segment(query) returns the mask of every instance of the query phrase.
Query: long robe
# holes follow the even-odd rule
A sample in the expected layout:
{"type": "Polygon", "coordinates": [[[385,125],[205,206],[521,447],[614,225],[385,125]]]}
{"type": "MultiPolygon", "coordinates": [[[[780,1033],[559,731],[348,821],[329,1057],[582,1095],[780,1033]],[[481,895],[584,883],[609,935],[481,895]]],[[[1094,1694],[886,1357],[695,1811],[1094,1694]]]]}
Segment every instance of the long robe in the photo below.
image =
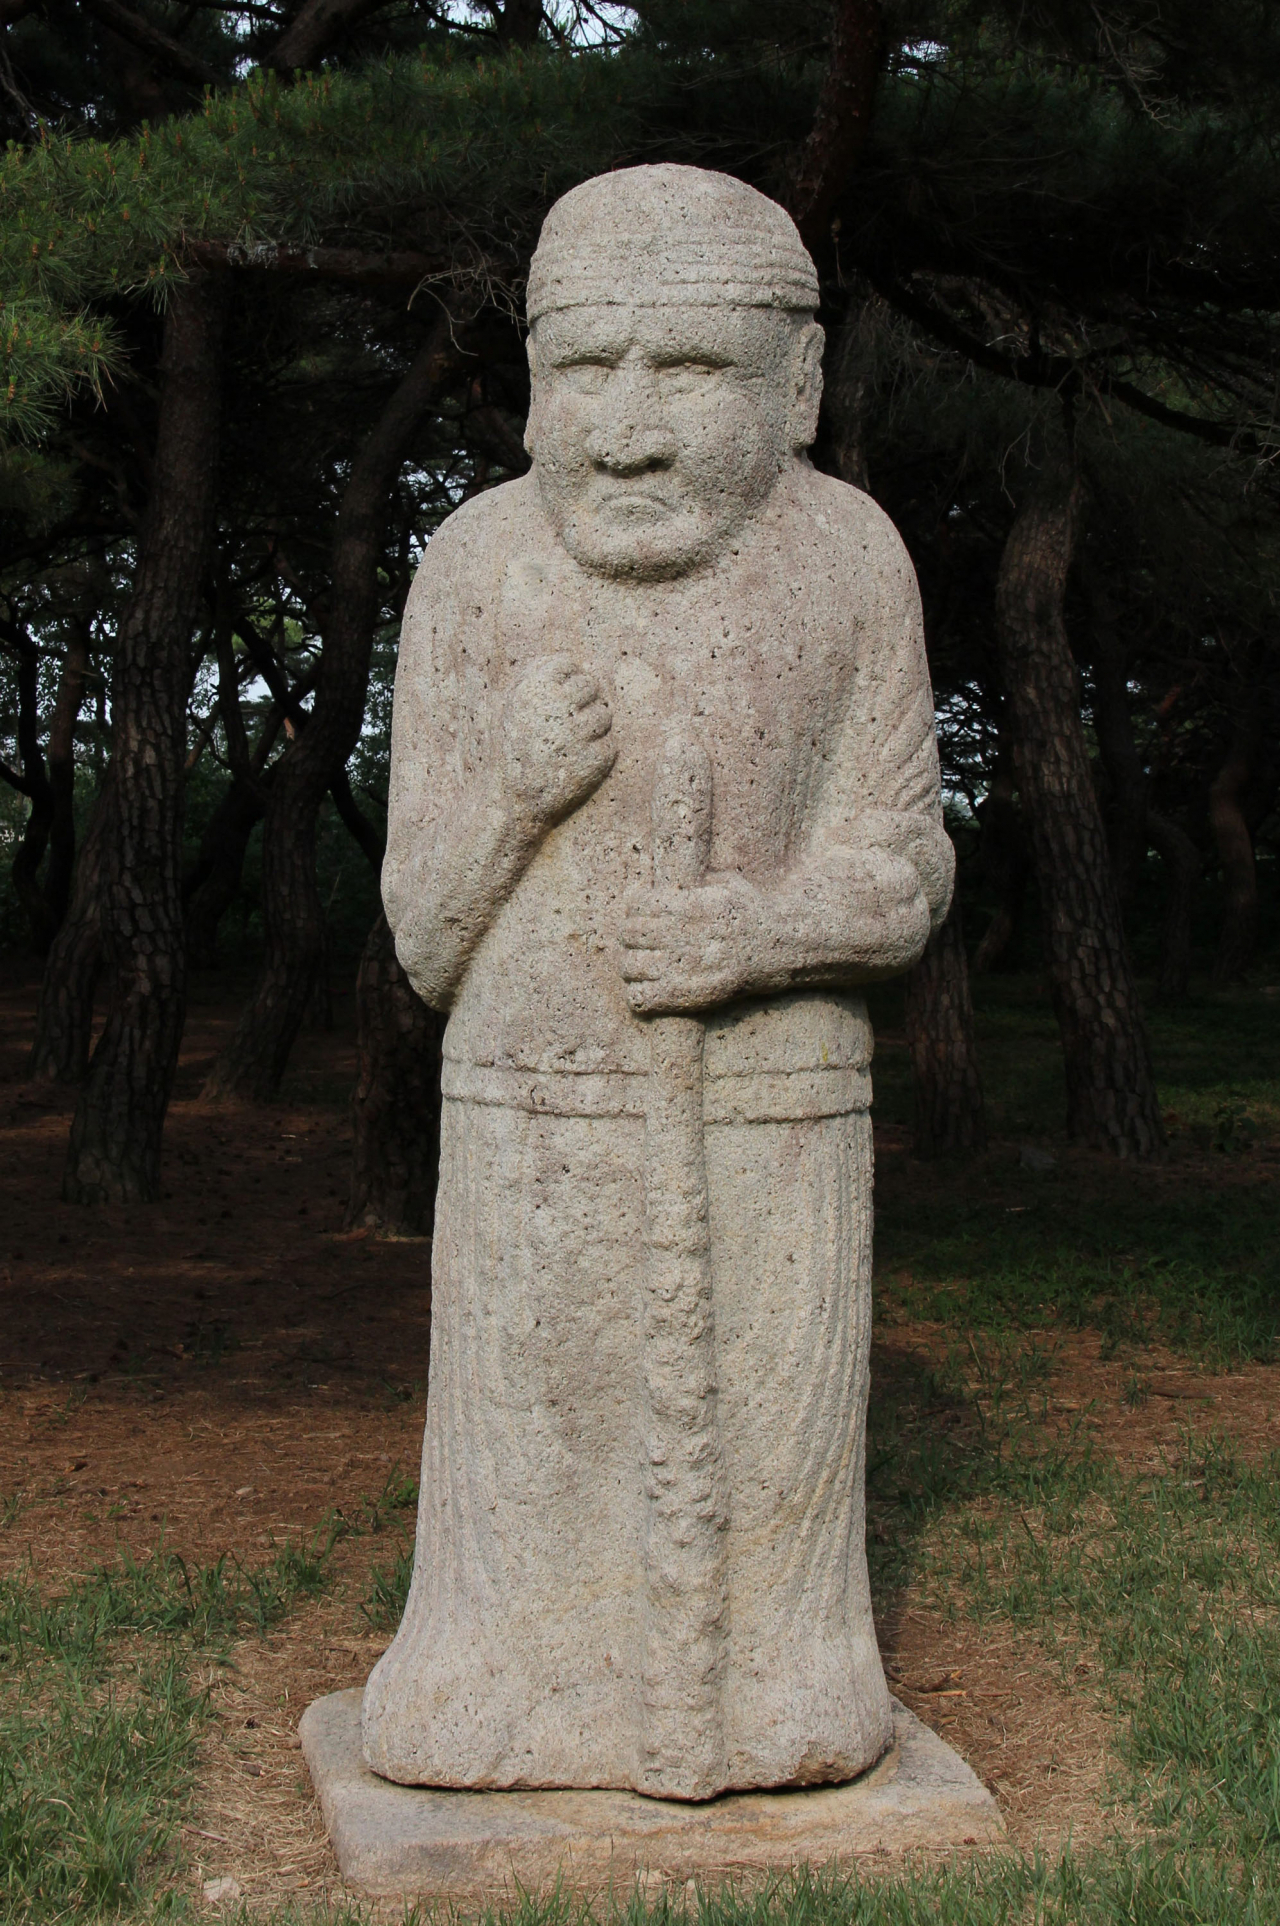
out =
{"type": "MultiPolygon", "coordinates": [[[[951,855],[940,825],[933,717],[913,572],[894,530],[867,498],[798,464],[730,556],[678,582],[631,584],[588,577],[554,544],[531,479],[480,497],[449,520],[430,545],[410,598],[396,688],[386,899],[405,968],[426,978],[416,889],[494,766],[503,695],[536,656],[561,651],[590,668],[610,689],[619,758],[600,790],[548,834],[470,958],[447,1024],[428,1403],[413,1584],[401,1629],[365,1689],[365,1757],[385,1777],[441,1787],[649,1786],[646,1773],[643,1373],[644,1141],[650,1026],[628,1011],[615,946],[626,890],[650,880],[650,801],[665,732],[674,722],[695,728],[713,768],[712,872],[737,872],[763,892],[857,851],[888,850],[913,862],[935,914],[946,909],[951,855]]],[[[866,1583],[863,1494],[871,1265],[870,1029],[856,987],[826,983],[707,1012],[703,1102],[727,1599],[714,1674],[724,1745],[711,1790],[845,1780],[875,1761],[891,1724],[866,1583]]]]}

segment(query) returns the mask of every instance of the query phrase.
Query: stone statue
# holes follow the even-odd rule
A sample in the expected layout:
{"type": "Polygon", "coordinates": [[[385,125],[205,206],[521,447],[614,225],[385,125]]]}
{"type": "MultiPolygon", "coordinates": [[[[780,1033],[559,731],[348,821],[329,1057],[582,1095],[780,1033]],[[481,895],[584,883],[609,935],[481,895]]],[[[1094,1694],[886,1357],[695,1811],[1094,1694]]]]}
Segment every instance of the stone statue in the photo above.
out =
{"type": "Polygon", "coordinates": [[[423,998],[449,1014],[433,1283],[433,1328],[415,1574],[403,1624],[363,1695],[364,1758],[385,1779],[442,1788],[609,1787],[692,1801],[737,1789],[843,1782],[875,1762],[890,1741],[890,1705],[874,1636],[863,1545],[872,1204],[869,1025],[857,986],[907,970],[948,906],[954,861],[941,822],[933,714],[914,573],[896,531],[869,498],[809,465],[821,389],[817,275],[789,217],[760,193],[717,173],[665,164],[615,172],[575,188],[548,215],[528,280],[531,475],[467,502],[432,539],[410,596],[397,675],[385,900],[400,959],[423,998]]]}

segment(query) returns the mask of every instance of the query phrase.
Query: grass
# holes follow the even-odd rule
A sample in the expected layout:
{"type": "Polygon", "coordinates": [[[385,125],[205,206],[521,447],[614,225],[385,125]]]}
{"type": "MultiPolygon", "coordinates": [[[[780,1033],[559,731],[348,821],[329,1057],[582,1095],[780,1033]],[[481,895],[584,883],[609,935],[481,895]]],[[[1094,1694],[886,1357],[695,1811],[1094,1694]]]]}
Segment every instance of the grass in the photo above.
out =
{"type": "Polygon", "coordinates": [[[1280,1338],[1280,1241],[1275,1234],[1277,1195],[1274,1182],[1244,1184],[1208,1197],[1189,1188],[1167,1195],[1133,1174],[1081,1183],[1073,1168],[1023,1180],[1016,1193],[1025,1200],[1011,1207],[1003,1172],[984,1187],[982,1170],[970,1171],[964,1196],[944,1176],[925,1194],[886,1195],[877,1210],[877,1264],[902,1312],[975,1331],[1098,1327],[1111,1351],[1121,1343],[1160,1340],[1218,1363],[1274,1358],[1280,1338]]]}
{"type": "MultiPolygon", "coordinates": [[[[1157,1338],[1216,1365],[1275,1359],[1280,1342],[1280,1259],[1276,1174],[1257,1147],[1280,1136],[1276,1000],[1242,990],[1154,1013],[1153,1040],[1177,1161],[1150,1172],[1074,1156],[1061,1140],[1062,1084],[1055,1026],[1041,988],[1028,978],[979,985],[979,1020],[995,1151],[974,1162],[921,1173],[893,1154],[882,1159],[877,1222],[878,1315],[935,1320],[951,1352],[936,1370],[900,1362],[877,1383],[868,1440],[869,1557],[879,1613],[910,1596],[938,1612],[1037,1641],[1074,1692],[1090,1692],[1110,1724],[1115,1793],[1135,1823],[1105,1845],[842,1878],[818,1869],[750,1891],[724,1887],[586,1909],[558,1890],[484,1916],[499,1926],[1011,1926],[1272,1926],[1280,1916],[1280,1454],[1253,1466],[1191,1428],[1170,1461],[1134,1474],[1088,1443],[1084,1428],[1053,1441],[1045,1425],[1057,1333],[1089,1326],[1129,1359],[1125,1401],[1138,1410],[1149,1394],[1143,1346],[1157,1338]],[[1058,1161],[1042,1173],[1018,1165],[1020,1142],[1048,1149],[1058,1161]]],[[[0,1918],[22,1922],[171,1919],[186,1912],[178,1831],[206,1708],[194,1662],[267,1630],[329,1583],[338,1531],[383,1536],[357,1609],[380,1631],[395,1628],[409,1583],[415,1482],[398,1467],[356,1518],[250,1568],[227,1558],[192,1568],[167,1549],[117,1561],[49,1594],[30,1570],[0,1585],[0,1918]]],[[[890,998],[881,998],[876,1100],[882,1120],[909,1122],[909,1087],[890,998]]],[[[270,1914],[276,1926],[358,1926],[370,1916],[356,1906],[293,1903],[270,1914]]],[[[24,1502],[0,1493],[0,1530],[24,1502]]],[[[411,1907],[404,1926],[427,1926],[411,1907]]]]}
{"type": "Polygon", "coordinates": [[[1037,1451],[1015,1432],[975,1452],[917,1452],[915,1461],[883,1458],[870,1485],[879,1532],[873,1560],[880,1604],[910,1578],[942,1612],[1030,1631],[1055,1656],[1072,1689],[1100,1691],[1116,1722],[1115,1751],[1127,1775],[1120,1789],[1166,1853],[1222,1860],[1233,1876],[1258,1882],[1280,1917],[1280,1452],[1259,1468],[1243,1467],[1218,1441],[1187,1436],[1182,1457],[1157,1475],[1125,1476],[1108,1457],[1056,1448],[1037,1451]],[[1075,1670],[1084,1654],[1094,1686],[1081,1687],[1075,1670]],[[887,1473],[900,1480],[890,1499],[882,1498],[887,1473]]]}
{"type": "MultiPolygon", "coordinates": [[[[1174,1160],[1156,1169],[1075,1159],[1062,1138],[1065,1097],[1057,1032],[1044,988],[1032,978],[981,979],[976,989],[978,1029],[989,1121],[997,1148],[971,1163],[939,1164],[923,1186],[917,1169],[899,1172],[884,1159],[877,1197],[877,1268],[895,1302],[909,1315],[985,1331],[1096,1326],[1111,1346],[1156,1338],[1215,1362],[1274,1358],[1280,1345],[1280,1240],[1275,1234],[1278,1169],[1246,1154],[1260,1143],[1280,1144],[1280,1000],[1249,990],[1202,996],[1152,1015],[1152,1041],[1174,1160]],[[1018,1146],[1028,1142],[1058,1157],[1045,1174],[1019,1167],[1018,1146]]],[[[911,1122],[910,1078],[898,1000],[889,989],[877,995],[876,1107],[878,1119],[903,1127],[911,1122]]]]}
{"type": "Polygon", "coordinates": [[[360,1608],[363,1616],[376,1630],[394,1632],[403,1614],[413,1568],[412,1520],[404,1516],[417,1508],[419,1484],[397,1466],[389,1475],[376,1499],[366,1502],[363,1508],[369,1531],[376,1534],[391,1528],[396,1534],[397,1542],[390,1567],[377,1562],[371,1567],[367,1591],[360,1608]]]}
{"type": "Polygon", "coordinates": [[[163,1546],[142,1560],[125,1553],[48,1595],[31,1568],[0,1583],[0,1917],[16,1924],[126,1916],[168,1919],[185,1910],[186,1901],[170,1882],[177,1830],[192,1780],[206,1697],[190,1676],[196,1655],[224,1656],[232,1639],[276,1624],[301,1599],[325,1589],[340,1528],[328,1523],[310,1544],[284,1544],[259,1568],[224,1557],[207,1566],[191,1566],[163,1546]]]}

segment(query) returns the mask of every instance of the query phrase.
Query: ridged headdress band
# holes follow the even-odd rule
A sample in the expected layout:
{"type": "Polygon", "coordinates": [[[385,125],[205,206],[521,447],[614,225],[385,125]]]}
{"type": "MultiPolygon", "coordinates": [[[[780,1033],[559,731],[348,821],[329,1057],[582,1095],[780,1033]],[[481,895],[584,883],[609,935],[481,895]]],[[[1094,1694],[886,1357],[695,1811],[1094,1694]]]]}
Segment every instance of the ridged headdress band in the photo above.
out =
{"type": "Polygon", "coordinates": [[[563,197],[549,212],[530,268],[527,305],[529,323],[550,310],[602,304],[742,305],[811,312],[819,303],[819,285],[815,267],[791,219],[780,206],[738,180],[711,171],[673,165],[627,169],[594,178],[563,197]]]}

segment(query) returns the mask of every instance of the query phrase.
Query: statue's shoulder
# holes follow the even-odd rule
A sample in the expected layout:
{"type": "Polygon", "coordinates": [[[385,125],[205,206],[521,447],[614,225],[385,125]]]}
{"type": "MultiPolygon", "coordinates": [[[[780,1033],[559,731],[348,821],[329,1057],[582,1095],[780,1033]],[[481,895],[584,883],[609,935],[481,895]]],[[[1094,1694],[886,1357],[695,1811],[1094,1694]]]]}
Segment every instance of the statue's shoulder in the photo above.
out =
{"type": "Polygon", "coordinates": [[[843,592],[887,596],[891,601],[916,594],[915,572],[903,539],[889,516],[867,493],[804,464],[795,471],[793,500],[798,534],[809,565],[830,574],[843,592]]]}
{"type": "Polygon", "coordinates": [[[460,596],[472,597],[500,581],[511,556],[523,553],[536,538],[541,524],[541,512],[532,475],[494,486],[463,503],[444,520],[428,542],[412,586],[408,614],[417,615],[430,606],[446,604],[460,596]]]}

